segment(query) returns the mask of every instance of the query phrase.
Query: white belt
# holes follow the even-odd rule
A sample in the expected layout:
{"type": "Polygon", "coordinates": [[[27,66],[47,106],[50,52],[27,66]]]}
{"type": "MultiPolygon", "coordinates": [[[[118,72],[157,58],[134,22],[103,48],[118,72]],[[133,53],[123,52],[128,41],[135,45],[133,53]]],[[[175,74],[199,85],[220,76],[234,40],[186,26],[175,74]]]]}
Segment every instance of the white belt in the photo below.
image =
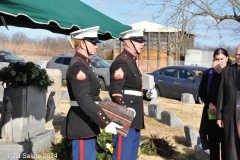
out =
{"type": "MultiPolygon", "coordinates": [[[[78,101],[70,101],[70,105],[73,106],[79,106],[77,102],[78,101]]],[[[97,101],[94,103],[98,104],[100,102],[97,101]]]]}
{"type": "Polygon", "coordinates": [[[137,96],[142,96],[142,92],[141,91],[129,90],[123,90],[124,95],[125,94],[137,96]]]}

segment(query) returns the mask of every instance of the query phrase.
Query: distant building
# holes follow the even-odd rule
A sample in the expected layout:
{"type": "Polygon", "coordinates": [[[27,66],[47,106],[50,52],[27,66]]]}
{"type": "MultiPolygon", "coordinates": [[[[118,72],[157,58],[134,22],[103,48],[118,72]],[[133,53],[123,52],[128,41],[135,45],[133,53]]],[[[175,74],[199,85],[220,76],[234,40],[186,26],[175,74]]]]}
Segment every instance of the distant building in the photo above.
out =
{"type": "MultiPolygon", "coordinates": [[[[155,70],[159,68],[164,67],[167,65],[167,55],[169,54],[173,54],[173,61],[175,60],[180,61],[180,57],[185,55],[187,49],[193,49],[194,47],[194,41],[195,35],[191,33],[185,33],[184,40],[180,43],[179,43],[182,38],[183,34],[181,30],[171,27],[147,21],[143,21],[137,23],[131,24],[132,28],[135,29],[141,28],[145,28],[145,30],[144,37],[148,40],[146,41],[144,49],[138,58],[139,62],[138,64],[140,69],[144,71],[150,71],[155,70]],[[151,62],[151,67],[150,64],[150,60],[151,62]]],[[[123,48],[123,44],[119,40],[115,40],[114,50],[114,54],[113,56],[114,58],[121,52],[123,48]]]]}
{"type": "Polygon", "coordinates": [[[184,63],[185,65],[189,65],[202,66],[210,68],[213,60],[213,52],[215,51],[205,51],[199,50],[187,49],[186,51],[184,63]]]}

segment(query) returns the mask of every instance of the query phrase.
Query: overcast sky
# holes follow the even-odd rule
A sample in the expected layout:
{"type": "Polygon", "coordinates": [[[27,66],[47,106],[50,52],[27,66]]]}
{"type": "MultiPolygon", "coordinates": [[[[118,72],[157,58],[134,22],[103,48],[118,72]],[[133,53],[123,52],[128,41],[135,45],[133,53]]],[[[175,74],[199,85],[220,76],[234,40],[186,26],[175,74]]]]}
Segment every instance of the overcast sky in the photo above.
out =
{"type": "MultiPolygon", "coordinates": [[[[158,12],[157,6],[150,7],[146,7],[140,3],[134,2],[139,0],[81,0],[85,3],[101,12],[106,15],[124,24],[131,25],[129,24],[136,23],[142,21],[150,21],[156,23],[164,25],[162,21],[163,21],[164,17],[153,21],[152,16],[158,12]]],[[[207,26],[203,25],[198,25],[194,32],[197,36],[194,42],[204,45],[216,46],[222,41],[224,41],[224,44],[228,46],[237,46],[239,40],[233,40],[233,34],[232,30],[237,26],[232,25],[224,25],[221,30],[222,39],[220,40],[219,32],[216,28],[214,29],[207,30],[207,26]]],[[[39,38],[48,36],[53,37],[64,36],[62,35],[53,33],[49,31],[45,30],[41,30],[13,27],[9,27],[10,31],[8,31],[5,27],[1,26],[0,31],[10,35],[17,32],[21,32],[25,33],[28,37],[33,38],[37,37],[39,38]]],[[[206,17],[206,22],[208,19],[206,17]]]]}

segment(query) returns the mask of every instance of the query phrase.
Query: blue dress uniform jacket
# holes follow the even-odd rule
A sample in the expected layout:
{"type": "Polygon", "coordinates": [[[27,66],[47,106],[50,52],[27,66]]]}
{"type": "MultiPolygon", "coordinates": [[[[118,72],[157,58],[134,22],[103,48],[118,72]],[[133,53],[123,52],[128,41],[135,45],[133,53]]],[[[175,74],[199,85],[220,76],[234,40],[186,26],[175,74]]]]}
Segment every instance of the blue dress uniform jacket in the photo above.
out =
{"type": "Polygon", "coordinates": [[[91,60],[84,56],[80,54],[76,53],[72,59],[70,63],[69,67],[67,71],[67,87],[70,99],[70,101],[77,102],[76,105],[72,104],[64,121],[61,128],[61,133],[65,138],[72,139],[81,139],[86,138],[93,137],[100,133],[100,128],[104,128],[110,123],[110,119],[106,115],[104,112],[95,102],[99,102],[101,100],[99,96],[100,90],[100,82],[93,69],[90,63],[91,60]]]}
{"type": "Polygon", "coordinates": [[[143,98],[147,100],[151,100],[146,98],[145,93],[146,95],[146,91],[145,89],[143,95],[137,96],[128,94],[124,94],[125,90],[130,90],[135,91],[142,92],[142,77],[141,73],[138,68],[136,62],[136,57],[135,57],[130,53],[126,50],[125,50],[117,56],[113,62],[110,68],[110,79],[109,94],[113,101],[128,108],[128,107],[132,108],[136,111],[136,115],[132,122],[131,127],[134,128],[139,129],[143,129],[145,128],[144,119],[143,98]]]}

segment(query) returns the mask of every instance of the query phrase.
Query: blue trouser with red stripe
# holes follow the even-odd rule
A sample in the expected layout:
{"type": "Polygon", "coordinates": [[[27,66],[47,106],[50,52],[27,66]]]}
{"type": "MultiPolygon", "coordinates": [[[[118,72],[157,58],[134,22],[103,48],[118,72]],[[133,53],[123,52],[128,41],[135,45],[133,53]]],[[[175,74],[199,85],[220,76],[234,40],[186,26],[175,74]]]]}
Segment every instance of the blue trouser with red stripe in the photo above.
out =
{"type": "Polygon", "coordinates": [[[96,160],[96,138],[94,137],[95,138],[83,139],[72,140],[72,159],[75,160],[96,160]]]}
{"type": "Polygon", "coordinates": [[[112,156],[112,160],[136,160],[138,155],[138,149],[140,141],[140,130],[134,129],[135,128],[130,128],[128,133],[127,137],[123,137],[123,136],[119,134],[115,135],[113,135],[113,143],[114,151],[112,156]]]}

